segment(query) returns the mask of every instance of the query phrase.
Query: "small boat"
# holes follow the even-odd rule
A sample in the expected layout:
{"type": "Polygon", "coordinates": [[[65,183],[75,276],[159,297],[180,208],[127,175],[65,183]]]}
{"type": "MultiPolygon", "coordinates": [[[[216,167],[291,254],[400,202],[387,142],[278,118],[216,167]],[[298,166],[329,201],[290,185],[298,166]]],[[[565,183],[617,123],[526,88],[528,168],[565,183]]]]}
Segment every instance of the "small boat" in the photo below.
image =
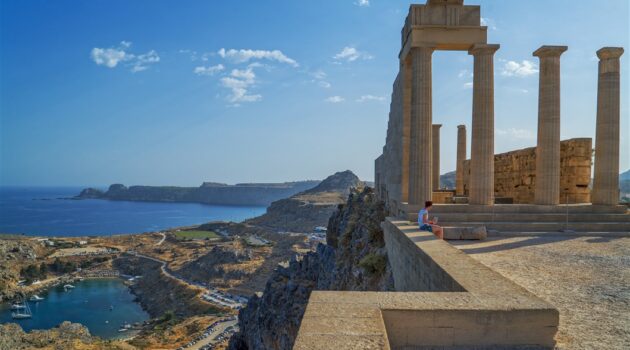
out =
{"type": "Polygon", "coordinates": [[[11,313],[13,319],[27,319],[32,317],[32,314],[30,309],[27,303],[23,300],[20,300],[16,303],[12,304],[12,309],[17,311],[11,313]]]}
{"type": "Polygon", "coordinates": [[[63,286],[65,287],[63,288],[68,289],[72,289],[76,287],[70,284],[67,284],[63,286]]]}
{"type": "Polygon", "coordinates": [[[28,300],[36,302],[41,301],[45,300],[44,299],[44,298],[37,295],[34,295],[28,300]]]}
{"type": "Polygon", "coordinates": [[[25,313],[15,312],[13,313],[12,314],[12,318],[15,319],[27,319],[32,317],[32,315],[28,313],[25,313]]]}
{"type": "Polygon", "coordinates": [[[16,303],[15,303],[11,305],[11,310],[17,310],[24,309],[26,308],[24,304],[16,303]]]}

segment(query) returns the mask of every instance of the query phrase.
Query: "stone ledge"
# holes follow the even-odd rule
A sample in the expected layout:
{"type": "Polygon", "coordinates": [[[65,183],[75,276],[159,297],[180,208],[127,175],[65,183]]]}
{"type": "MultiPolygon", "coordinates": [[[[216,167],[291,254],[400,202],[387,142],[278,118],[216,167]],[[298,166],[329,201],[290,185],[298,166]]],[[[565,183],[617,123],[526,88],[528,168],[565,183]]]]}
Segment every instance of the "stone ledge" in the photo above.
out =
{"type": "Polygon", "coordinates": [[[407,222],[388,217],[383,224],[387,249],[395,280],[407,280],[396,285],[397,292],[370,292],[314,291],[311,295],[295,344],[294,349],[487,349],[551,349],[555,344],[554,338],[559,323],[559,313],[554,307],[444,241],[438,240],[430,233],[421,231],[407,222]],[[413,283],[408,280],[420,280],[426,284],[413,283]],[[419,287],[414,289],[406,289],[411,286],[419,287]]]}

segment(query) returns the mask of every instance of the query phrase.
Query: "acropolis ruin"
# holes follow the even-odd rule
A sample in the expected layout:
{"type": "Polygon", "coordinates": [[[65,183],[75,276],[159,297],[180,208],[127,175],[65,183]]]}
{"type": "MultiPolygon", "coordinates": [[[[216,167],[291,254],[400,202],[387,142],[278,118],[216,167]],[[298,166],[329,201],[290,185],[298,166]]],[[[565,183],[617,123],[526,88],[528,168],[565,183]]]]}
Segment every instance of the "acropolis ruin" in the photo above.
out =
{"type": "MultiPolygon", "coordinates": [[[[596,132],[595,143],[589,138],[560,140],[561,57],[570,47],[559,45],[545,45],[531,50],[540,62],[537,147],[494,155],[495,120],[494,99],[494,56],[501,45],[488,42],[488,29],[481,24],[481,6],[464,5],[464,0],[427,0],[425,4],[411,5],[402,30],[398,72],[393,87],[385,146],[375,162],[375,186],[377,194],[385,203],[390,215],[382,224],[386,249],[394,280],[395,292],[312,291],[294,349],[554,349],[560,314],[554,306],[431,233],[420,231],[416,222],[418,210],[430,199],[436,203],[432,210],[445,230],[483,226],[488,229],[488,235],[526,235],[553,232],[569,235],[584,232],[627,236],[630,231],[630,217],[625,206],[619,205],[620,58],[623,48],[605,47],[598,50],[599,72],[597,115],[592,117],[596,132]],[[456,139],[439,138],[443,120],[434,118],[432,104],[432,60],[435,50],[463,51],[474,58],[470,159],[467,159],[467,127],[459,124],[456,139]],[[444,192],[439,183],[440,143],[457,143],[455,190],[444,192]],[[589,187],[594,146],[594,180],[592,192],[589,187]]],[[[464,115],[456,123],[465,122],[464,115]]]]}

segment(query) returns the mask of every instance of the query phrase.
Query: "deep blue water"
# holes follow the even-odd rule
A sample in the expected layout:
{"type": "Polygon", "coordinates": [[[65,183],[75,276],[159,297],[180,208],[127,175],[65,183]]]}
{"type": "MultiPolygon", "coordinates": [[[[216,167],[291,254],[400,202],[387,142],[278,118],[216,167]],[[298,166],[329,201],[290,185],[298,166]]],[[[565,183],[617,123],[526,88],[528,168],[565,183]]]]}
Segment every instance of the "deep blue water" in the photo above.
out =
{"type": "Polygon", "coordinates": [[[72,197],[78,194],[82,188],[76,187],[0,187],[0,233],[9,233],[33,235],[67,236],[102,235],[155,231],[172,227],[200,224],[216,220],[240,221],[265,213],[265,208],[258,206],[222,206],[191,203],[167,203],[96,200],[71,200],[57,199],[72,197]]]}
{"type": "Polygon", "coordinates": [[[134,297],[120,279],[87,279],[83,281],[74,283],[75,288],[65,292],[62,287],[55,287],[40,295],[46,299],[42,302],[28,302],[33,315],[32,319],[15,320],[11,318],[10,304],[0,305],[0,323],[12,322],[20,324],[25,331],[29,331],[33,329],[48,329],[56,326],[65,321],[84,324],[89,330],[91,334],[107,339],[124,336],[126,334],[117,330],[125,323],[143,322],[149,318],[148,314],[141,309],[140,305],[134,302],[134,297]]]}

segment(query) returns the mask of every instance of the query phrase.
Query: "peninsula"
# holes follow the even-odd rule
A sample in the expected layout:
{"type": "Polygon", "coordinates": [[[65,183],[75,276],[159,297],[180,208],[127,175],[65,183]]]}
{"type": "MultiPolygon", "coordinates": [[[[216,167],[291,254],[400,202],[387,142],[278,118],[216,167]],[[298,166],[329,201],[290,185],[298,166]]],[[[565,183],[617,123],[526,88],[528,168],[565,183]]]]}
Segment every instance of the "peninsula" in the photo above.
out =
{"type": "Polygon", "coordinates": [[[321,182],[316,180],[278,183],[242,183],[231,185],[221,183],[205,182],[199,187],[153,186],[127,186],[120,184],[111,184],[106,192],[95,188],[85,188],[75,199],[101,199],[127,201],[176,202],[185,202],[220,205],[246,205],[267,206],[273,202],[296,194],[312,188],[321,182]]]}

